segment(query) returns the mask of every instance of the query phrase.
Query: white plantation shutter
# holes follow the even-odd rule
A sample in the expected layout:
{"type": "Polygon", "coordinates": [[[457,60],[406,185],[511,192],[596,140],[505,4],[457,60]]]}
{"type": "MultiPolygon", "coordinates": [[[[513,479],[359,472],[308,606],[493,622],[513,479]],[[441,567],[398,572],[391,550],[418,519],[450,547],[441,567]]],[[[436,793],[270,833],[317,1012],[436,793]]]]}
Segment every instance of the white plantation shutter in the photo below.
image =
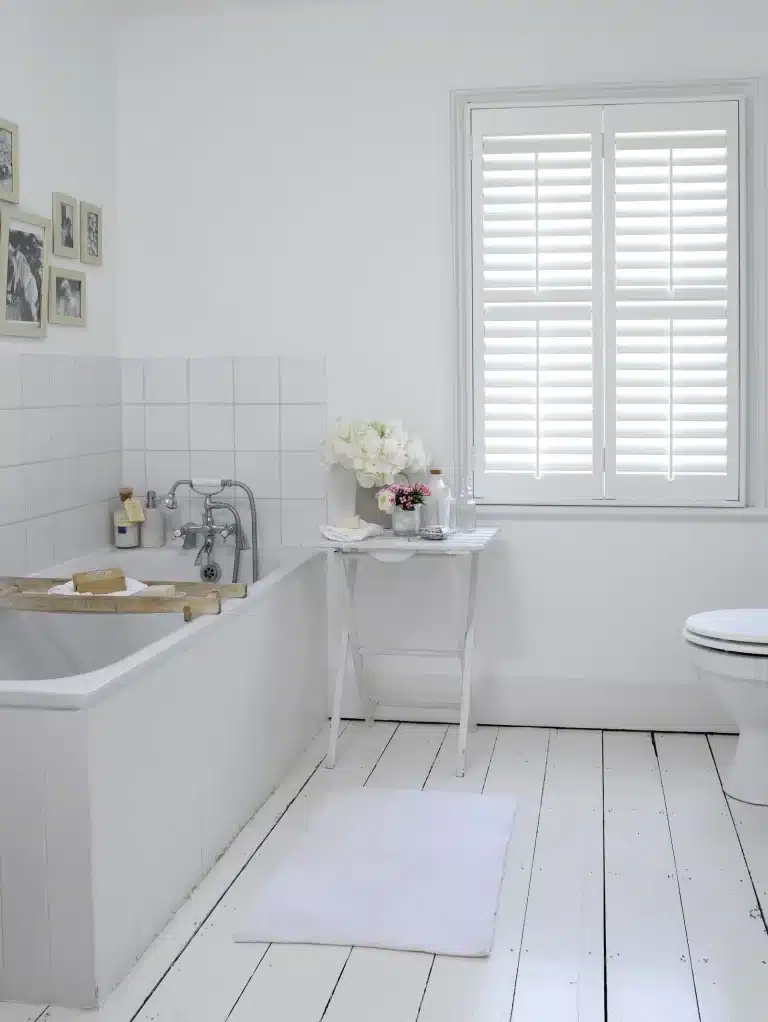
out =
{"type": "Polygon", "coordinates": [[[605,109],[606,325],[611,341],[606,348],[606,488],[610,497],[650,501],[723,500],[738,499],[738,325],[738,105],[735,101],[611,107],[605,109]]]}
{"type": "Polygon", "coordinates": [[[472,115],[472,307],[476,492],[484,499],[511,502],[609,501],[656,504],[738,500],[739,492],[738,325],[738,105],[737,101],[473,110],[472,115]]]}
{"type": "Polygon", "coordinates": [[[595,172],[595,159],[600,150],[601,118],[599,108],[473,111],[472,119],[473,161],[473,305],[476,454],[475,486],[479,496],[492,499],[546,500],[591,497],[599,494],[602,451],[601,418],[595,396],[601,374],[600,327],[602,284],[600,250],[601,175],[595,172]]]}

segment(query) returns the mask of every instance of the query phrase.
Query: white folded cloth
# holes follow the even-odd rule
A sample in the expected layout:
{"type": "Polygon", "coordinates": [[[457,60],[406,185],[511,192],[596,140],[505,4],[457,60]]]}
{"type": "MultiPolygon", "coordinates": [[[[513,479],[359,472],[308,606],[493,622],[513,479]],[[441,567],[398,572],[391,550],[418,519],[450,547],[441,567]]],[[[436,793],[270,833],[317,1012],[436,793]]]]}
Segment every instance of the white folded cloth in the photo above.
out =
{"type": "Polygon", "coordinates": [[[333,542],[357,542],[383,534],[385,530],[378,524],[366,522],[360,519],[358,528],[347,528],[340,526],[326,525],[320,527],[321,534],[327,539],[333,542]]]}
{"type": "MultiPolygon", "coordinates": [[[[97,595],[120,596],[125,596],[134,595],[148,588],[146,584],[137,580],[126,577],[125,582],[127,589],[107,594],[99,594],[97,595]]],[[[48,590],[48,594],[55,595],[65,595],[92,596],[97,594],[87,593],[78,593],[75,589],[74,583],[71,581],[55,586],[48,590]]]]}

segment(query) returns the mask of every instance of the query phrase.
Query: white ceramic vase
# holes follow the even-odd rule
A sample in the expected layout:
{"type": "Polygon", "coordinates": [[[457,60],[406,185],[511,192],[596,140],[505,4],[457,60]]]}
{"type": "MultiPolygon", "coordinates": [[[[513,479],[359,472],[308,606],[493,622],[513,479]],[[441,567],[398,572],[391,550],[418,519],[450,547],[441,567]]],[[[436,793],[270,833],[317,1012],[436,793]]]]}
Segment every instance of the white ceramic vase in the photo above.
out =
{"type": "Polygon", "coordinates": [[[357,486],[357,480],[354,472],[339,465],[333,465],[329,467],[327,496],[328,508],[328,524],[339,525],[346,519],[353,517],[356,512],[357,486]]]}
{"type": "Polygon", "coordinates": [[[392,528],[395,535],[402,537],[410,537],[418,535],[420,526],[420,507],[418,506],[411,510],[394,507],[392,513],[392,528]]]}

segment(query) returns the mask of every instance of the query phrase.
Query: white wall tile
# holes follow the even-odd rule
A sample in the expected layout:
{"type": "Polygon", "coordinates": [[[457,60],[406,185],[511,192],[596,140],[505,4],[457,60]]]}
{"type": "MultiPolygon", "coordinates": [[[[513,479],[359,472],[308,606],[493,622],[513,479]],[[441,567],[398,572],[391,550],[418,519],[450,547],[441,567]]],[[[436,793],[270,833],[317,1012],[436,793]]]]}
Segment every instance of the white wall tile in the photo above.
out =
{"type": "Polygon", "coordinates": [[[0,468],[19,464],[21,460],[21,436],[20,432],[21,422],[21,412],[17,409],[0,409],[0,468]]]}
{"type": "Polygon", "coordinates": [[[318,452],[325,438],[327,427],[327,411],[325,405],[297,405],[284,405],[281,411],[281,447],[282,451],[318,452]]]}
{"type": "Polygon", "coordinates": [[[24,523],[0,527],[0,574],[9,575],[23,575],[27,573],[26,558],[26,528],[24,523]]]}
{"type": "MultiPolygon", "coordinates": [[[[82,552],[79,547],[80,527],[79,517],[81,513],[79,509],[73,509],[60,512],[52,516],[53,528],[54,559],[56,564],[75,558],[82,552]]],[[[97,545],[94,541],[94,549],[97,545]]]]}
{"type": "Polygon", "coordinates": [[[122,452],[120,471],[120,480],[118,489],[123,486],[131,486],[137,495],[145,495],[147,489],[145,451],[126,451],[122,452]]]}
{"type": "MultiPolygon", "coordinates": [[[[282,501],[275,499],[258,499],[256,503],[257,519],[257,537],[259,549],[274,549],[282,546],[282,516],[281,511],[282,501]]],[[[239,508],[245,520],[246,510],[239,508]]]]}
{"type": "Polygon", "coordinates": [[[77,472],[78,459],[73,458],[54,461],[50,463],[50,467],[52,479],[52,511],[59,512],[73,507],[78,503],[79,483],[77,472]]]}
{"type": "Polygon", "coordinates": [[[205,358],[190,358],[189,363],[189,373],[190,401],[194,403],[232,403],[234,390],[233,379],[233,359],[225,357],[207,357],[205,358]]]}
{"type": "Polygon", "coordinates": [[[325,357],[320,356],[282,356],[280,360],[280,391],[282,403],[324,403],[327,398],[326,367],[325,357]]]}
{"type": "MultiPolygon", "coordinates": [[[[166,494],[173,483],[180,479],[190,479],[190,459],[189,452],[183,451],[151,451],[147,450],[146,458],[147,489],[153,489],[159,494],[166,494]]],[[[182,498],[186,495],[182,492],[179,496],[182,498]]]]}
{"type": "Polygon", "coordinates": [[[119,404],[115,404],[101,409],[101,417],[105,440],[104,449],[111,452],[119,452],[122,445],[122,410],[119,404]]]}
{"type": "Polygon", "coordinates": [[[104,400],[99,391],[101,379],[100,360],[97,356],[78,356],[75,363],[74,383],[75,403],[80,406],[92,406],[104,400]]]}
{"type": "Polygon", "coordinates": [[[122,404],[122,446],[124,450],[144,450],[146,445],[145,412],[145,406],[141,404],[122,404]]]}
{"type": "Polygon", "coordinates": [[[15,408],[21,406],[22,396],[21,354],[14,352],[0,352],[0,408],[15,408]]]}
{"type": "Polygon", "coordinates": [[[193,450],[190,455],[190,470],[191,478],[222,478],[231,479],[235,477],[235,456],[233,451],[225,451],[193,450]]]}
{"type": "Polygon", "coordinates": [[[76,360],[72,355],[55,354],[50,357],[50,373],[51,381],[50,404],[54,406],[70,406],[75,404],[75,380],[76,360]]]}
{"type": "Polygon", "coordinates": [[[234,398],[236,403],[278,404],[280,399],[279,374],[279,360],[277,356],[245,356],[234,359],[234,398]]]}
{"type": "Polygon", "coordinates": [[[196,404],[190,406],[190,446],[192,450],[206,451],[229,451],[234,450],[234,409],[232,404],[196,404]]]}
{"type": "Polygon", "coordinates": [[[324,500],[284,500],[282,504],[282,543],[286,546],[301,546],[317,542],[320,537],[319,527],[325,523],[326,513],[326,504],[324,500]]]}
{"type": "Polygon", "coordinates": [[[49,357],[45,355],[22,354],[22,402],[25,407],[48,407],[51,403],[51,365],[49,357]]]}
{"type": "Polygon", "coordinates": [[[163,359],[145,359],[144,364],[144,376],[145,400],[152,404],[166,404],[183,403],[188,400],[188,363],[186,358],[165,358],[163,359]]]}
{"type": "Polygon", "coordinates": [[[78,410],[69,406],[63,406],[50,409],[49,414],[49,419],[51,434],[51,458],[66,458],[73,457],[77,452],[77,448],[75,436],[75,416],[78,410]]]}
{"type": "Polygon", "coordinates": [[[279,423],[280,411],[278,405],[235,405],[235,450],[275,451],[279,450],[279,423]]]}
{"type": "Polygon", "coordinates": [[[121,363],[121,400],[126,403],[140,403],[144,401],[144,381],[143,360],[135,358],[122,358],[121,363]]]}
{"type": "Polygon", "coordinates": [[[21,413],[21,454],[23,462],[42,461],[49,460],[52,453],[52,432],[51,411],[46,408],[25,409],[21,413]]]}
{"type": "Polygon", "coordinates": [[[327,471],[320,458],[319,453],[297,453],[290,452],[282,454],[282,498],[294,499],[298,498],[307,499],[325,499],[327,482],[327,471]]]}
{"type": "Polygon", "coordinates": [[[279,456],[278,452],[248,452],[238,451],[235,458],[235,474],[237,479],[250,486],[256,498],[280,498],[279,456]]]}
{"type": "Polygon", "coordinates": [[[146,445],[148,451],[169,451],[174,450],[185,451],[189,450],[189,405],[153,405],[147,404],[146,409],[146,445]]]}
{"type": "Polygon", "coordinates": [[[42,462],[22,466],[25,506],[25,518],[32,518],[50,514],[54,510],[53,493],[53,479],[52,466],[50,462],[42,462]]]}
{"type": "Polygon", "coordinates": [[[53,520],[51,516],[41,517],[26,522],[26,571],[30,573],[39,572],[54,565],[53,520]]]}
{"type": "Polygon", "coordinates": [[[25,516],[24,482],[22,468],[18,466],[6,468],[0,468],[0,524],[5,524],[23,521],[25,516]]]}

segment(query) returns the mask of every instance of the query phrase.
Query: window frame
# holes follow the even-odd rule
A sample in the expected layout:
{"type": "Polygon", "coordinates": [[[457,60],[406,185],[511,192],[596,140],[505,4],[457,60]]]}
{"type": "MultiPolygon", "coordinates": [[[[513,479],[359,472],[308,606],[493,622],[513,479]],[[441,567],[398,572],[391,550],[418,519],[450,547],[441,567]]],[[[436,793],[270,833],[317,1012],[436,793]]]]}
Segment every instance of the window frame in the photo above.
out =
{"type": "Polygon", "coordinates": [[[472,111],[491,108],[553,107],[621,104],[738,101],[739,110],[739,347],[738,500],[689,499],[644,500],[640,496],[622,499],[608,497],[540,499],[491,497],[478,502],[496,515],[538,508],[561,509],[595,509],[596,514],[611,508],[644,510],[649,513],[691,509],[768,508],[768,474],[764,465],[766,450],[766,373],[768,340],[765,335],[766,255],[766,182],[765,79],[741,79],[670,85],[622,85],[464,91],[451,93],[452,146],[452,202],[454,242],[455,328],[457,367],[455,451],[459,478],[474,473],[475,411],[474,407],[473,264],[471,206],[472,111]]]}

